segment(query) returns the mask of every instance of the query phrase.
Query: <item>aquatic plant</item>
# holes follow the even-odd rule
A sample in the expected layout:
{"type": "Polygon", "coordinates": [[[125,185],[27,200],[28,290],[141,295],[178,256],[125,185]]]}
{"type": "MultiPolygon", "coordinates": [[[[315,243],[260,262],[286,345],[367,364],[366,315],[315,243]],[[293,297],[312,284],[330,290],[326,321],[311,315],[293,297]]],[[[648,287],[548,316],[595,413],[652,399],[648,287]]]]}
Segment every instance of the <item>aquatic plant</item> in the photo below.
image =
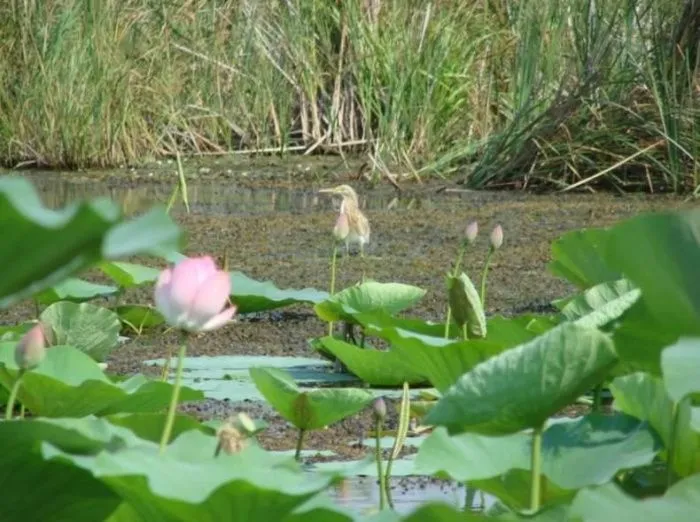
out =
{"type": "MultiPolygon", "coordinates": [[[[197,258],[187,258],[180,261],[171,268],[167,268],[161,272],[155,286],[155,299],[156,307],[170,325],[183,333],[178,356],[178,362],[170,405],[159,449],[162,453],[169,442],[179,397],[184,359],[190,334],[194,332],[205,332],[220,328],[230,321],[236,311],[235,305],[226,307],[231,291],[231,285],[228,273],[217,268],[212,258],[208,256],[197,258]]],[[[165,364],[169,366],[170,357],[165,364]]]]}
{"type": "Polygon", "coordinates": [[[484,317],[483,336],[444,339],[444,325],[401,315],[426,293],[416,286],[370,281],[334,293],[284,289],[217,268],[212,259],[189,259],[175,250],[180,231],[161,208],[127,221],[105,200],[81,202],[60,210],[47,210],[36,200],[30,183],[0,179],[0,221],[43,240],[24,240],[21,264],[14,249],[0,245],[0,260],[8,268],[0,283],[0,307],[43,295],[48,308],[24,322],[3,327],[0,343],[0,401],[6,408],[0,431],[6,450],[0,453],[0,469],[12,471],[0,493],[0,519],[131,520],[201,520],[215,512],[220,520],[368,520],[337,507],[324,495],[340,477],[377,474],[382,489],[380,520],[591,520],[692,518],[699,508],[697,493],[700,477],[700,428],[697,399],[700,394],[700,275],[699,210],[649,213],[604,228],[569,232],[552,245],[552,271],[573,283],[577,291],[555,302],[558,313],[484,317]],[[181,385],[185,345],[181,346],[175,385],[141,375],[110,379],[97,362],[100,351],[89,346],[111,345],[112,332],[92,343],[88,334],[115,322],[113,311],[87,302],[108,290],[80,284],[79,271],[101,266],[118,287],[154,285],[158,318],[185,334],[223,326],[236,313],[307,302],[322,320],[345,320],[364,329],[366,350],[327,335],[315,341],[373,384],[385,384],[373,411],[377,437],[388,420],[386,402],[391,393],[402,393],[399,421],[388,462],[381,460],[381,440],[375,440],[374,456],[357,462],[327,463],[304,471],[298,463],[306,432],[337,422],[370,406],[377,392],[369,387],[311,387],[277,368],[251,368],[249,374],[266,400],[299,431],[296,459],[262,449],[254,437],[265,425],[243,416],[212,424],[175,412],[180,400],[203,400],[203,392],[181,385]],[[392,473],[447,477],[490,495],[493,505],[476,513],[430,502],[405,516],[394,512],[389,484],[392,473]],[[573,419],[554,416],[606,386],[613,400],[610,412],[581,410],[573,419]],[[414,458],[397,459],[407,435],[411,411],[429,431],[414,458]],[[163,271],[129,263],[120,258],[152,252],[155,243],[165,248],[158,253],[175,265],[163,271]],[[12,416],[17,402],[28,415],[12,416]],[[381,342],[389,345],[388,351],[371,348],[381,342]]]}

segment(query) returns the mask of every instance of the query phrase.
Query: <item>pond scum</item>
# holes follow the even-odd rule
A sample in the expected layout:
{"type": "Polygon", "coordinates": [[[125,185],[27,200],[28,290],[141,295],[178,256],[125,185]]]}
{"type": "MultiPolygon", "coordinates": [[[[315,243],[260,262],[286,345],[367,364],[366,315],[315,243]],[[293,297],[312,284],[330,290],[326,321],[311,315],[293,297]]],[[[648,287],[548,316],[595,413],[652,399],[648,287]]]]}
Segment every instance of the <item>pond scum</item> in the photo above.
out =
{"type": "Polygon", "coordinates": [[[222,154],[234,152],[330,153],[365,157],[373,175],[450,176],[473,187],[521,186],[560,189],[603,183],[621,190],[691,190],[698,185],[698,52],[700,6],[693,0],[630,0],[623,2],[588,0],[526,2],[461,0],[451,1],[211,0],[156,2],[150,0],[60,1],[22,0],[0,5],[0,152],[4,166],[117,166],[173,154],[222,154]]]}

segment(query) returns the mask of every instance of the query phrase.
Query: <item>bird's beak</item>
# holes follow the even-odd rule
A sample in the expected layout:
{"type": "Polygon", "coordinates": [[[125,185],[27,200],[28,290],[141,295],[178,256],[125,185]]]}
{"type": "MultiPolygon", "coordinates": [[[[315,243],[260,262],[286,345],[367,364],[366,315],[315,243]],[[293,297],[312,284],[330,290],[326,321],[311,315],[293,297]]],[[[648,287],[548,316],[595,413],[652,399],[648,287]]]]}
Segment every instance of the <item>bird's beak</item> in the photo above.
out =
{"type": "Polygon", "coordinates": [[[321,189],[317,192],[322,193],[335,193],[336,191],[336,189],[334,188],[327,188],[325,189],[321,189]]]}

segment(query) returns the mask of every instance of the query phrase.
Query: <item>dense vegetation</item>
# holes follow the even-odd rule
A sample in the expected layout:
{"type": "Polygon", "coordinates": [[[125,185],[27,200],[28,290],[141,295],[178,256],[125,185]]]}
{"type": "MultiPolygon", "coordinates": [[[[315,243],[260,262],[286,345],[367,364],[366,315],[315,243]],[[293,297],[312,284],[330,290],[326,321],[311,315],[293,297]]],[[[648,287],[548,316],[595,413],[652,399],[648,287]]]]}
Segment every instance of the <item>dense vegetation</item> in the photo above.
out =
{"type": "MultiPolygon", "coordinates": [[[[0,326],[0,406],[5,409],[0,434],[5,444],[0,463],[6,477],[0,498],[0,520],[141,521],[246,520],[377,522],[423,521],[483,521],[594,522],[602,520],[692,520],[700,507],[700,349],[699,210],[639,215],[610,227],[570,231],[553,243],[550,270],[576,286],[576,292],[554,302],[555,313],[485,315],[486,267],[480,293],[463,266],[445,274],[447,313],[443,324],[405,315],[426,293],[422,288],[397,282],[362,281],[335,292],[285,289],[217,268],[211,257],[189,258],[179,253],[183,231],[159,207],[133,219],[123,219],[116,204],[102,197],[54,210],[44,207],[27,179],[0,178],[0,218],[10,239],[0,244],[0,311],[32,298],[37,312],[24,322],[0,326]],[[348,370],[324,374],[349,380],[310,386],[308,361],[301,365],[305,377],[259,359],[247,369],[260,394],[298,434],[295,456],[263,447],[257,436],[268,425],[245,415],[201,421],[177,408],[180,403],[204,399],[196,378],[184,383],[186,351],[190,344],[207,342],[208,330],[237,327],[227,321],[233,316],[295,304],[311,306],[320,320],[346,324],[310,341],[311,347],[348,370]],[[363,459],[302,466],[305,433],[335,424],[371,406],[374,419],[375,454],[363,459]],[[173,383],[169,353],[161,377],[110,375],[103,370],[107,354],[120,348],[120,336],[162,335],[165,327],[181,332],[173,383]],[[449,478],[467,486],[463,511],[439,502],[426,502],[408,515],[395,512],[389,478],[401,474],[449,478]],[[379,477],[379,514],[343,510],[328,497],[334,483],[360,475],[379,477]],[[417,453],[398,459],[413,418],[422,434],[417,453]],[[387,396],[401,390],[398,426],[386,432],[387,396]],[[165,270],[122,260],[143,255],[175,264],[165,270]],[[154,285],[153,301],[128,299],[125,289],[154,285]],[[76,277],[87,268],[97,268],[110,279],[107,285],[76,277]],[[562,409],[575,404],[589,405],[576,418],[553,418],[562,409]],[[474,507],[476,490],[492,499],[474,507]],[[382,447],[384,435],[394,442],[387,456],[382,447]],[[606,389],[613,407],[602,407],[606,389]]],[[[495,228],[484,265],[502,246],[503,235],[495,228]]],[[[459,249],[477,247],[475,226],[459,249]]],[[[225,397],[235,404],[246,398],[241,388],[225,397]]]]}
{"type": "Polygon", "coordinates": [[[452,2],[335,2],[328,0],[194,0],[170,2],[150,0],[58,1],[24,0],[0,5],[0,160],[7,166],[112,166],[179,152],[184,154],[266,150],[329,152],[366,155],[375,172],[452,175],[474,187],[533,184],[555,188],[603,182],[623,188],[678,189],[697,187],[698,101],[697,73],[700,6],[695,0],[585,0],[528,2],[459,0],[452,2]]]}

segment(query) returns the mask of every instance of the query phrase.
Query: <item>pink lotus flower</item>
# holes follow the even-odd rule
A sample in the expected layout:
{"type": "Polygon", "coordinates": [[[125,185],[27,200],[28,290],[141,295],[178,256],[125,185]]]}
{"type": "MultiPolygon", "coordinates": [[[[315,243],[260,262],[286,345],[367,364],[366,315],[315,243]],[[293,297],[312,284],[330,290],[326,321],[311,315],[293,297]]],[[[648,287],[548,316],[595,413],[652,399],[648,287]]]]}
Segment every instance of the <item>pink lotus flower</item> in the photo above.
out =
{"type": "Polygon", "coordinates": [[[45,328],[42,323],[38,323],[25,333],[16,346],[15,353],[15,360],[18,367],[26,370],[38,366],[45,357],[46,346],[48,343],[48,337],[45,332],[45,328]]]}
{"type": "Polygon", "coordinates": [[[224,309],[229,299],[231,285],[228,273],[218,269],[212,258],[207,256],[196,258],[187,258],[177,263],[172,269],[168,268],[162,271],[155,286],[155,306],[169,325],[191,332],[211,331],[224,325],[232,318],[236,311],[235,305],[224,309]]]}

